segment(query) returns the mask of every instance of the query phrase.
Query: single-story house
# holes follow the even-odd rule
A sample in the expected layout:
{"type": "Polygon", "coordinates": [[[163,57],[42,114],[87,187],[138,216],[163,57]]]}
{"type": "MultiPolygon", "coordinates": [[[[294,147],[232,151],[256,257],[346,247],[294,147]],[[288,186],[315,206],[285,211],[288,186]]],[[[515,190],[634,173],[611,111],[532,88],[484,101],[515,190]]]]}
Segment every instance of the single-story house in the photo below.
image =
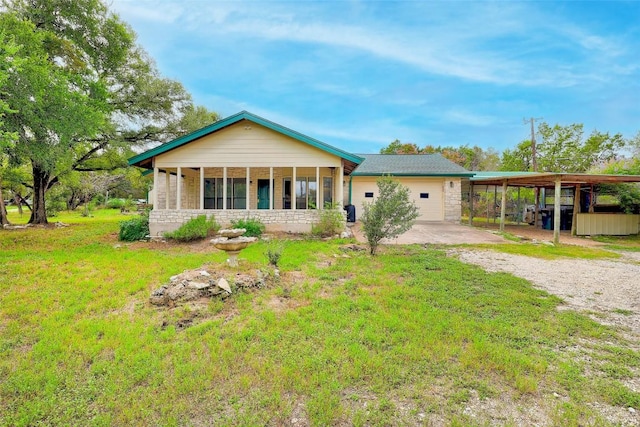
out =
{"type": "Polygon", "coordinates": [[[236,219],[255,218],[266,224],[269,229],[298,232],[310,230],[322,209],[333,208],[340,209],[349,204],[354,204],[357,213],[362,211],[362,202],[374,199],[377,191],[376,178],[382,175],[392,175],[410,188],[412,196],[420,210],[420,221],[459,221],[461,216],[461,179],[471,177],[472,173],[439,155],[406,155],[352,154],[248,112],[243,111],[133,157],[128,164],[141,167],[153,172],[153,189],[150,194],[150,202],[153,206],[150,216],[150,232],[155,236],[174,229],[189,219],[204,213],[214,215],[219,223],[226,224],[236,219]]]}

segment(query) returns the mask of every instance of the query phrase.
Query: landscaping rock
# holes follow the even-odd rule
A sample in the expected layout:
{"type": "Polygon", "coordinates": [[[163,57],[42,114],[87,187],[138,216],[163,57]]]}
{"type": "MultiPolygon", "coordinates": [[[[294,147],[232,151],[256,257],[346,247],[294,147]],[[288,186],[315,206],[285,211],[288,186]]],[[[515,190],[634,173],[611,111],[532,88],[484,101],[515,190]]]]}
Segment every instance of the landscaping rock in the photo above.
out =
{"type": "Polygon", "coordinates": [[[232,293],[230,286],[226,279],[222,278],[220,278],[216,284],[217,284],[217,286],[230,294],[232,293]]]}
{"type": "Polygon", "coordinates": [[[346,252],[349,251],[357,252],[364,251],[367,249],[363,246],[355,244],[347,244],[349,245],[344,245],[339,248],[341,250],[346,252]]]}
{"type": "Polygon", "coordinates": [[[202,269],[198,270],[189,270],[177,275],[171,277],[168,283],[153,291],[150,296],[149,300],[151,304],[161,306],[168,306],[172,307],[178,304],[205,298],[225,298],[233,293],[229,280],[239,289],[259,288],[264,286],[269,275],[257,270],[255,277],[254,275],[242,273],[238,273],[228,280],[224,277],[221,277],[217,280],[213,279],[214,274],[202,269]]]}
{"type": "Polygon", "coordinates": [[[206,289],[212,286],[210,283],[197,282],[193,281],[195,282],[189,282],[187,286],[189,288],[200,290],[206,289]]]}
{"type": "Polygon", "coordinates": [[[153,291],[151,295],[150,300],[151,304],[158,305],[165,305],[167,304],[169,299],[167,293],[166,294],[167,287],[168,286],[164,285],[163,286],[153,291]]]}

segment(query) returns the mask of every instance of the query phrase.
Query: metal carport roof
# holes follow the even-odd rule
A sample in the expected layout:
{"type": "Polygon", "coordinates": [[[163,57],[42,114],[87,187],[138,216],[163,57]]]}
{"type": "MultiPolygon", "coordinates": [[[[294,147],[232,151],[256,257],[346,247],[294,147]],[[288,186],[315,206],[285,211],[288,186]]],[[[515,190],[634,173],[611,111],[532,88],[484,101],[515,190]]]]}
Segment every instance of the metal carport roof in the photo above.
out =
{"type": "MultiPolygon", "coordinates": [[[[503,186],[503,191],[509,187],[554,188],[555,194],[559,194],[562,187],[569,187],[578,188],[584,185],[627,183],[640,182],[640,175],[619,175],[597,174],[540,172],[473,172],[476,174],[469,179],[472,186],[480,185],[503,186]]],[[[554,243],[559,243],[560,214],[560,197],[556,197],[554,207],[554,243]]],[[[502,192],[501,221],[500,230],[504,230],[506,191],[502,192]]],[[[470,214],[470,224],[473,218],[470,214]]],[[[469,195],[471,200],[472,190],[469,195]]]]}

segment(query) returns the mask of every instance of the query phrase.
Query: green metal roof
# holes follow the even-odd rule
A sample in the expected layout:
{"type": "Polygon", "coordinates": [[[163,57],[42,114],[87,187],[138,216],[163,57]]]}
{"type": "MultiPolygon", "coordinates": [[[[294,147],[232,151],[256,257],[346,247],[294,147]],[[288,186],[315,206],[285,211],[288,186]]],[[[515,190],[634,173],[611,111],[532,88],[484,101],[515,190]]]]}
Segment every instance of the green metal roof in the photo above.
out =
{"type": "Polygon", "coordinates": [[[379,176],[383,175],[404,176],[436,176],[459,177],[470,177],[475,174],[469,171],[453,162],[445,158],[440,153],[434,154],[359,154],[357,155],[365,159],[352,174],[354,176],[379,176]]]}
{"type": "Polygon", "coordinates": [[[246,111],[243,111],[236,114],[220,120],[187,135],[178,138],[135,156],[128,160],[129,165],[145,167],[150,167],[150,162],[153,157],[182,146],[202,137],[244,120],[250,121],[297,140],[354,163],[356,165],[360,164],[363,159],[356,155],[347,152],[315,139],[258,116],[246,111]]]}
{"type": "Polygon", "coordinates": [[[470,180],[477,180],[497,178],[507,178],[528,176],[539,175],[539,172],[517,171],[473,171],[474,175],[470,180]]]}

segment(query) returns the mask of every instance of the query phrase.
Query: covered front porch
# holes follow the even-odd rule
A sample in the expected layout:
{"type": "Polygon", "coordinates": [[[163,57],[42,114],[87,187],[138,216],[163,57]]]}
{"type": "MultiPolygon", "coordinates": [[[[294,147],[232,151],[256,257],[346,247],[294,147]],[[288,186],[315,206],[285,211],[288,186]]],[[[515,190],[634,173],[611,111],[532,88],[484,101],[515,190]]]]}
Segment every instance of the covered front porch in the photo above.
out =
{"type": "Polygon", "coordinates": [[[150,229],[152,237],[174,229],[191,218],[204,214],[213,215],[220,224],[227,225],[235,220],[249,218],[259,219],[271,230],[298,232],[307,232],[318,219],[318,211],[324,209],[342,209],[344,197],[344,166],[243,167],[188,167],[176,166],[153,167],[154,185],[150,197],[153,207],[150,217],[150,229]]]}

